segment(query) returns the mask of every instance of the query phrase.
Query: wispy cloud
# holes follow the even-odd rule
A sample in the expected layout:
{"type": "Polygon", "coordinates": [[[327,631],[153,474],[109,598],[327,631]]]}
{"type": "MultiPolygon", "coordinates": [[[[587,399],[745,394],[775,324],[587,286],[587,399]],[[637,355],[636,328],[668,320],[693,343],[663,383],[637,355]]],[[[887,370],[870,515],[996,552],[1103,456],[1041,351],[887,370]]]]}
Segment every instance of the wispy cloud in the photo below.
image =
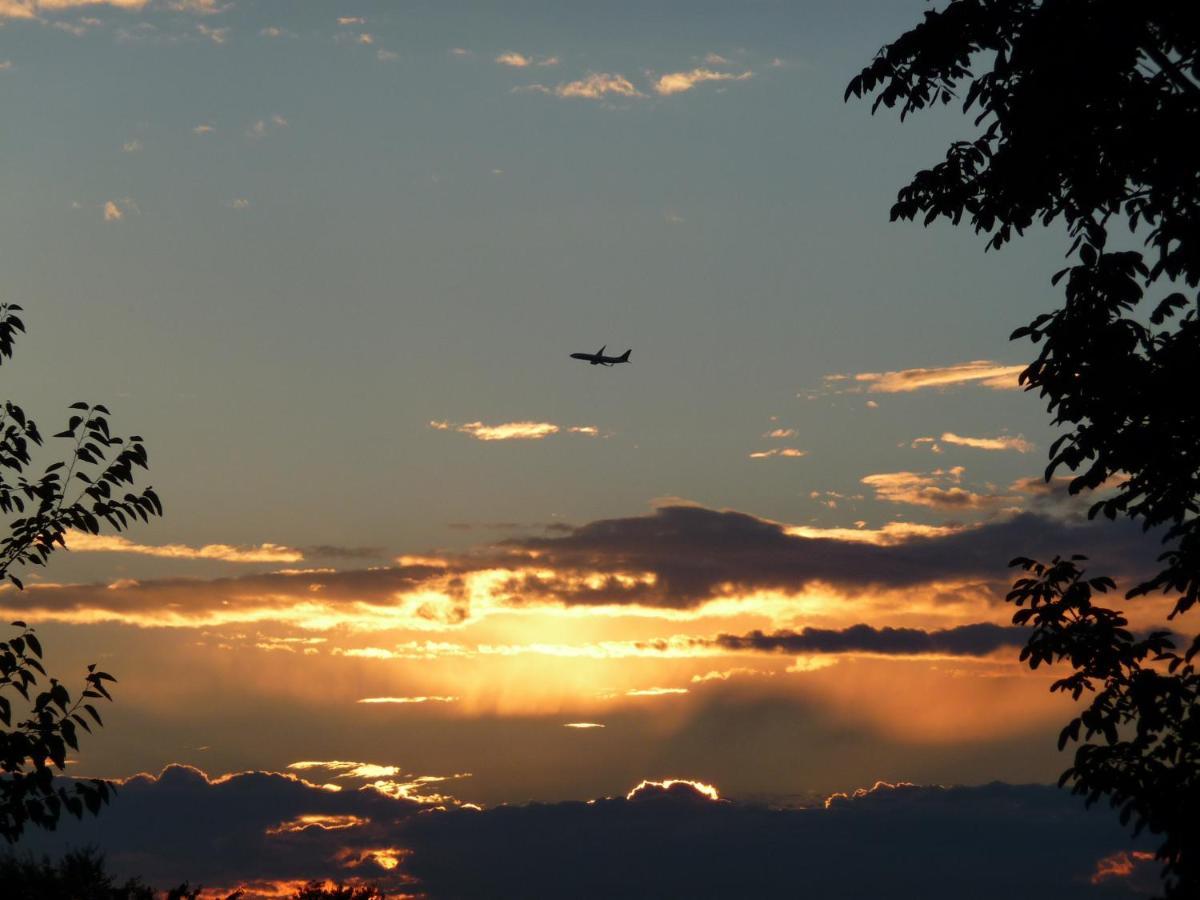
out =
{"type": "Polygon", "coordinates": [[[210,27],[202,23],[195,25],[197,32],[214,43],[219,45],[225,43],[231,31],[230,27],[222,27],[216,28],[210,27]]]}
{"type": "Polygon", "coordinates": [[[0,19],[38,19],[45,14],[52,14],[84,7],[106,6],[127,11],[141,11],[147,4],[147,0],[0,0],[0,19]]]}
{"type": "Polygon", "coordinates": [[[451,703],[460,700],[455,696],[400,696],[398,697],[377,697],[363,698],[355,702],[362,704],[419,704],[431,702],[438,703],[451,703]]]}
{"type": "Polygon", "coordinates": [[[211,133],[215,130],[214,126],[207,124],[200,124],[193,127],[192,132],[198,135],[211,133]]]}
{"type": "MultiPolygon", "coordinates": [[[[550,56],[538,58],[513,51],[506,51],[495,57],[495,62],[501,65],[517,68],[525,68],[533,66],[546,67],[558,65],[560,61],[557,56],[550,56]]],[[[450,52],[465,56],[466,52],[458,53],[457,49],[450,52]]]]}
{"type": "Polygon", "coordinates": [[[783,447],[751,452],[747,455],[752,459],[762,459],[775,457],[788,458],[800,458],[807,455],[807,451],[801,450],[797,448],[783,447]]]}
{"type": "Polygon", "coordinates": [[[633,689],[625,691],[625,696],[634,697],[651,697],[686,694],[689,693],[689,689],[685,688],[650,687],[642,689],[633,689]]]}
{"type": "Polygon", "coordinates": [[[349,16],[337,17],[337,24],[341,26],[362,25],[366,23],[365,17],[349,16]]]}
{"type": "Polygon", "coordinates": [[[120,205],[115,201],[110,200],[105,202],[103,209],[103,217],[105,222],[110,222],[121,221],[124,217],[124,213],[120,205]]]}
{"type": "Polygon", "coordinates": [[[951,432],[945,432],[939,437],[921,437],[914,439],[911,446],[915,448],[927,444],[932,453],[942,453],[941,443],[993,451],[1014,451],[1020,453],[1028,453],[1034,449],[1034,445],[1020,436],[973,437],[961,436],[951,432]]]}
{"type": "Polygon", "coordinates": [[[586,722],[575,722],[571,723],[564,723],[563,727],[582,730],[591,729],[601,729],[605,728],[605,725],[600,723],[586,722]]]}
{"type": "Polygon", "coordinates": [[[67,535],[67,547],[74,552],[106,552],[131,554],[163,558],[196,560],[203,559],[242,563],[294,563],[304,560],[303,552],[295,549],[270,543],[247,547],[243,547],[221,544],[212,544],[196,547],[179,544],[153,545],[138,544],[120,535],[94,535],[74,530],[67,535]]]}
{"type": "Polygon", "coordinates": [[[654,84],[654,92],[662,96],[668,96],[688,91],[692,89],[698,84],[706,82],[739,81],[749,79],[754,75],[750,70],[737,75],[703,68],[696,68],[689,71],[663,74],[654,84]]]}
{"type": "Polygon", "coordinates": [[[985,360],[978,360],[950,366],[826,376],[824,380],[826,387],[840,393],[900,393],[932,388],[944,388],[968,384],[976,384],[998,390],[1019,390],[1017,377],[1025,369],[1025,365],[1007,365],[985,360]]]}
{"type": "Polygon", "coordinates": [[[143,145],[140,140],[135,138],[125,142],[122,146],[122,151],[126,153],[132,153],[139,152],[143,149],[143,145]]]}
{"type": "Polygon", "coordinates": [[[598,437],[600,433],[598,427],[589,425],[563,427],[553,423],[530,421],[518,421],[489,425],[479,421],[459,424],[446,421],[432,420],[428,426],[436,430],[461,432],[482,441],[525,440],[539,440],[564,431],[568,433],[591,437],[598,437]]]}
{"type": "Polygon", "coordinates": [[[263,138],[273,129],[279,129],[286,128],[289,124],[286,118],[278,113],[274,113],[269,118],[259,119],[252,123],[247,129],[247,136],[256,139],[263,138]]]}

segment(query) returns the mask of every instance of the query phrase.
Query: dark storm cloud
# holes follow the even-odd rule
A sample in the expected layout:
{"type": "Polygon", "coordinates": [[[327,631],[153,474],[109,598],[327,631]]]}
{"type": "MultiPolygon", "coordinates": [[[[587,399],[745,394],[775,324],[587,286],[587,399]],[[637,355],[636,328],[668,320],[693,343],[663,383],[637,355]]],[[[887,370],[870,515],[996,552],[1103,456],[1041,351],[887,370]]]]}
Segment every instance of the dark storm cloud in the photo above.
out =
{"type": "Polygon", "coordinates": [[[1053,897],[1057,900],[1130,896],[1128,879],[1115,877],[1094,885],[1089,882],[1101,860],[1148,845],[1131,839],[1108,808],[1085,810],[1080,800],[1049,786],[996,784],[955,788],[887,786],[830,799],[828,808],[782,810],[709,798],[685,784],[643,789],[632,798],[417,812],[414,805],[369,791],[328,792],[281,775],[250,773],[212,782],[195,770],[172,766],[158,779],[133,779],[98,819],[69,823],[60,833],[33,832],[17,849],[54,852],[89,841],[107,853],[112,870],[164,883],[188,879],[216,886],[307,877],[360,877],[431,897],[688,897],[965,898],[1053,897]],[[305,814],[357,817],[362,824],[279,832],[277,825],[305,814]],[[372,863],[373,853],[401,849],[394,871],[372,863]]]}
{"type": "Polygon", "coordinates": [[[870,653],[896,655],[942,654],[960,656],[983,656],[1005,647],[1023,646],[1029,637],[1029,629],[985,623],[976,623],[942,630],[929,631],[913,628],[873,627],[862,623],[843,629],[805,628],[798,632],[787,630],[765,633],[759,630],[742,635],[722,634],[711,641],[712,645],[735,651],[750,650],[796,654],[811,653],[870,653]]]}

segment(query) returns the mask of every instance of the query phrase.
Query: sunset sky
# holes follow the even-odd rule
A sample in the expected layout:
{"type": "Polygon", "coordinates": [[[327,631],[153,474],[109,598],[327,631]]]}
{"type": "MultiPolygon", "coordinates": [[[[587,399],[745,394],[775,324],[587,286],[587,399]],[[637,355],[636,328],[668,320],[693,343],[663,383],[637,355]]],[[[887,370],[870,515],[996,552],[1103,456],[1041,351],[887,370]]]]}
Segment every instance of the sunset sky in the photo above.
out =
{"type": "MultiPolygon", "coordinates": [[[[1124,583],[1145,572],[1158,547],[1128,526],[1085,524],[1086,503],[1041,480],[1052,432],[1042,403],[1016,385],[1031,348],[1006,336],[1059,300],[1048,279],[1062,264],[1062,235],[1035,233],[995,254],[966,228],[888,223],[895,190],[972,127],[952,109],[904,123],[841,98],[848,79],[927,7],[916,0],[304,3],[202,0],[0,0],[0,301],[22,304],[28,329],[2,373],[4,389],[52,434],[73,400],[105,402],[119,430],[144,436],[166,516],[120,535],[76,536],[46,569],[0,590],[0,611],[36,625],[52,671],[70,684],[94,661],[119,678],[103,730],[87,739],[70,772],[131,781],[88,833],[126,835],[112,857],[131,872],[229,886],[314,876],[363,877],[436,890],[444,847],[487,848],[483,827],[456,822],[534,800],[522,815],[577,815],[561,801],[624,797],[643,781],[693,780],[727,801],[729,833],[759,834],[762,810],[863,806],[911,781],[915,808],[1009,809],[1003,790],[1074,817],[1082,804],[1046,789],[1068,762],[1054,746],[1071,704],[1047,693],[1052,674],[1021,669],[1006,593],[1011,556],[1083,552],[1124,583]],[[258,851],[246,860],[188,853],[214,836],[189,833],[155,863],[122,816],[146,803],[196,804],[190,827],[239,819],[253,778],[258,851]],[[601,369],[568,355],[632,349],[632,365],[601,369]]],[[[1133,841],[1105,819],[1062,869],[1060,897],[1119,895],[1146,865],[1133,841]]],[[[715,802],[703,791],[650,787],[668,808],[715,802]]],[[[1147,600],[1130,610],[1135,626],[1158,620],[1167,601],[1147,600]]]]}

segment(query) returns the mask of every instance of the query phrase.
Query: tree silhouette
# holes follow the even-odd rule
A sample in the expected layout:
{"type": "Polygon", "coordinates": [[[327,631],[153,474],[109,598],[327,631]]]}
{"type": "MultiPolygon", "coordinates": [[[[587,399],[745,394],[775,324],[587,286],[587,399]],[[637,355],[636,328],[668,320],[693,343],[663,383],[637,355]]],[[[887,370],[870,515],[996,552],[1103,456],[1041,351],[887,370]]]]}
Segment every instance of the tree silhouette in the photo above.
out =
{"type": "MultiPolygon", "coordinates": [[[[0,584],[6,579],[20,591],[25,587],[13,569],[23,565],[44,566],[57,548],[65,546],[69,530],[98,534],[104,522],[115,531],[163,513],[158,496],[150,486],[138,493],[122,492],[134,485],[136,468],[147,468],[147,454],[140,437],[121,438],[110,432],[108,410],[100,404],[73,403],[66,428],[53,437],[71,442],[65,457],[47,464],[35,481],[24,474],[32,464],[31,451],[44,443],[36,423],[17,404],[6,400],[0,413],[0,512],[11,517],[0,545],[0,584]]],[[[69,789],[54,782],[54,774],[65,769],[67,748],[78,750],[78,729],[90,732],[92,725],[103,725],[93,700],[112,700],[105,683],[116,679],[89,665],[82,692],[74,701],[60,680],[48,676],[41,662],[42,647],[33,629],[20,622],[13,623],[20,633],[0,643],[0,836],[13,843],[28,823],[53,830],[64,810],[80,818],[85,809],[95,814],[115,789],[103,780],[76,780],[69,789]],[[30,706],[23,715],[16,715],[9,692],[18,694],[30,706]],[[45,689],[32,695],[41,678],[46,680],[45,689]]],[[[24,330],[19,306],[0,303],[0,364],[11,358],[15,336],[24,330]]]]}
{"type": "MultiPolygon", "coordinates": [[[[1073,263],[1054,275],[1053,284],[1064,283],[1064,303],[1012,333],[1042,346],[1020,381],[1045,399],[1054,424],[1066,429],[1050,450],[1047,481],[1062,467],[1072,472],[1071,493],[1115,485],[1113,493],[1093,504],[1088,515],[1127,516],[1162,534],[1161,570],[1126,594],[1131,598],[1157,591],[1175,596],[1173,619],[1200,600],[1200,407],[1194,387],[1200,338],[1195,290],[1200,280],[1200,157],[1184,135],[1200,131],[1200,6],[1168,0],[1145,0],[1137,4],[1092,0],[954,0],[885,47],[848,85],[845,98],[875,94],[872,109],[900,107],[900,118],[931,106],[957,103],[974,115],[977,137],[952,143],[942,160],[901,188],[890,218],[968,221],[995,250],[1036,224],[1065,223],[1073,263]]],[[[1017,580],[1009,600],[1031,604],[1013,619],[1036,626],[1023,658],[1031,665],[1067,659],[1076,673],[1054,685],[1075,695],[1103,686],[1086,713],[1069,723],[1059,742],[1083,741],[1062,780],[1093,802],[1105,795],[1139,826],[1167,835],[1161,849],[1168,897],[1200,894],[1197,826],[1181,812],[1198,808],[1200,777],[1196,748],[1200,725],[1193,660],[1200,648],[1200,635],[1181,656],[1162,634],[1134,641],[1119,612],[1091,605],[1092,593],[1114,586],[1105,578],[1085,580],[1074,558],[1048,564],[1016,559],[1033,577],[1017,580]]]]}

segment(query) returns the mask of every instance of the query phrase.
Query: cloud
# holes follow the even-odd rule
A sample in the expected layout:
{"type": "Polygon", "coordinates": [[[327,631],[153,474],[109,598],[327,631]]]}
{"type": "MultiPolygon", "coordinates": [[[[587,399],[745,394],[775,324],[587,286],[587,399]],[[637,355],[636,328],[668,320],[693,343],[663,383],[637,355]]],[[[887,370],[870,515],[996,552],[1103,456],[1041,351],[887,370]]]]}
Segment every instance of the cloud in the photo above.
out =
{"type": "Polygon", "coordinates": [[[1024,513],[967,528],[898,523],[878,529],[829,529],[781,524],[742,513],[691,506],[665,506],[647,515],[596,521],[552,535],[511,538],[458,556],[406,561],[412,564],[334,571],[289,570],[206,580],[178,578],[111,584],[27,585],[25,591],[0,587],[0,610],[14,618],[81,623],[112,621],[147,627],[211,627],[224,624],[273,622],[310,631],[345,626],[363,633],[389,629],[446,630],[507,610],[537,609],[566,615],[622,610],[668,618],[691,619],[715,604],[727,614],[740,610],[767,611],[772,603],[819,588],[827,609],[865,592],[925,590],[937,595],[975,585],[966,595],[999,599],[1010,579],[1005,563],[1014,556],[1078,552],[1103,561],[1104,572],[1124,581],[1150,572],[1157,545],[1130,522],[1082,523],[1062,515],[1024,513]]]}
{"type": "Polygon", "coordinates": [[[103,209],[103,217],[105,222],[121,221],[124,217],[123,211],[117,202],[110,200],[105,202],[103,209]]]}
{"type": "Polygon", "coordinates": [[[132,139],[122,144],[122,151],[126,153],[131,153],[140,152],[143,148],[142,142],[138,139],[132,139]]]}
{"type": "Polygon", "coordinates": [[[0,0],[0,20],[7,18],[32,20],[37,19],[46,14],[53,14],[85,7],[107,6],[116,9],[128,11],[141,11],[147,4],[147,0],[0,0]]]}
{"type": "Polygon", "coordinates": [[[198,22],[195,27],[198,33],[212,41],[215,44],[220,45],[225,43],[230,33],[231,29],[227,27],[214,28],[198,22]]]}
{"type": "Polygon", "coordinates": [[[944,432],[939,438],[931,437],[922,437],[914,439],[911,445],[915,448],[924,444],[929,445],[932,452],[937,453],[943,452],[938,442],[976,449],[999,451],[1011,450],[1020,453],[1028,453],[1034,449],[1034,445],[1020,436],[973,437],[961,436],[951,432],[944,432]]]}
{"type": "Polygon", "coordinates": [[[599,729],[605,728],[605,725],[600,723],[586,722],[573,722],[571,723],[564,723],[563,727],[582,730],[599,729]]]}
{"type": "Polygon", "coordinates": [[[1003,626],[990,623],[976,623],[947,629],[930,631],[914,628],[877,628],[861,624],[842,629],[803,628],[800,632],[785,630],[767,634],[757,630],[743,635],[721,634],[711,642],[717,646],[733,651],[780,652],[792,654],[825,653],[861,653],[910,656],[925,655],[984,656],[999,650],[1024,645],[1029,637],[1029,629],[1013,626],[1003,626]]]}
{"type": "Polygon", "coordinates": [[[116,799],[97,817],[62,822],[55,833],[29,832],[18,846],[31,852],[62,852],[63,848],[88,844],[102,848],[112,871],[142,876],[152,883],[177,884],[182,880],[234,887],[253,880],[325,878],[358,874],[389,883],[387,869],[368,865],[356,873],[344,861],[366,855],[371,849],[384,846],[395,821],[424,809],[424,804],[370,787],[331,791],[291,773],[245,772],[213,778],[189,766],[171,765],[156,776],[142,774],[121,782],[116,799]],[[329,828],[334,821],[344,827],[329,828]]]}
{"type": "Polygon", "coordinates": [[[337,17],[337,24],[340,26],[363,25],[366,23],[366,19],[362,17],[351,16],[337,17]]]}
{"type": "Polygon", "coordinates": [[[625,696],[632,697],[653,697],[686,694],[689,693],[689,689],[677,687],[652,687],[641,689],[632,689],[625,691],[625,696]]]}
{"type": "Polygon", "coordinates": [[[759,459],[775,457],[794,458],[800,458],[806,456],[808,452],[795,448],[786,447],[784,448],[772,448],[767,450],[750,452],[748,455],[750,459],[759,459]]]}
{"type": "Polygon", "coordinates": [[[438,703],[448,703],[457,702],[460,698],[453,696],[405,696],[403,697],[377,697],[363,698],[355,702],[362,704],[409,704],[438,703]]]}
{"type": "Polygon", "coordinates": [[[644,96],[627,78],[619,74],[599,73],[589,73],[582,79],[559,84],[551,92],[561,98],[588,99],[599,100],[611,96],[631,98],[644,96]]]}
{"type": "Polygon", "coordinates": [[[286,128],[289,124],[286,118],[280,114],[276,113],[265,119],[259,119],[252,123],[247,129],[247,136],[255,139],[264,137],[269,133],[272,128],[277,129],[286,128]]]}
{"type": "Polygon", "coordinates": [[[1051,786],[1003,784],[955,787],[877,783],[872,788],[831,795],[823,806],[776,808],[722,797],[718,785],[672,772],[655,774],[613,797],[479,809],[433,793],[452,776],[413,776],[393,765],[334,760],[295,763],[288,774],[249,771],[215,778],[188,766],[168,766],[159,776],[141,775],[124,781],[113,803],[97,817],[64,820],[57,831],[29,830],[17,852],[61,854],[68,847],[96,845],[118,877],[142,876],[154,884],[176,884],[184,879],[222,889],[309,878],[373,880],[385,890],[434,896],[703,897],[701,896],[793,896],[800,880],[807,896],[999,900],[1036,893],[1065,900],[1129,896],[1129,870],[1144,860],[1152,838],[1131,839],[1112,811],[1102,806],[1086,810],[1081,800],[1051,786]],[[1020,854],[997,853],[1015,834],[1023,835],[1020,854]]]}
{"type": "Polygon", "coordinates": [[[206,124],[200,124],[193,127],[192,131],[196,134],[207,134],[212,132],[216,129],[212,125],[206,124]]]}
{"type": "Polygon", "coordinates": [[[770,430],[762,435],[764,438],[779,439],[784,439],[797,436],[798,432],[796,428],[783,428],[781,427],[770,430]]]}
{"type": "Polygon", "coordinates": [[[965,469],[959,465],[948,469],[936,469],[928,473],[920,473],[904,471],[869,475],[862,478],[860,482],[874,488],[876,499],[892,503],[905,504],[947,510],[967,510],[992,508],[1001,503],[1014,501],[1011,496],[988,493],[978,493],[967,490],[960,486],[965,469]]]}
{"type": "Polygon", "coordinates": [[[176,12],[183,12],[198,15],[212,15],[227,11],[232,7],[233,3],[222,3],[217,0],[169,0],[166,4],[169,9],[176,12]]]}
{"type": "Polygon", "coordinates": [[[399,59],[399,54],[394,51],[383,49],[379,49],[376,53],[377,60],[381,62],[392,62],[399,59]]]}
{"type": "Polygon", "coordinates": [[[710,65],[727,65],[731,62],[726,58],[714,52],[708,52],[704,58],[704,62],[710,65]]]}
{"type": "Polygon", "coordinates": [[[522,68],[532,65],[532,59],[522,54],[512,51],[508,51],[500,54],[494,60],[499,64],[511,67],[522,68]]]}
{"type": "Polygon", "coordinates": [[[478,421],[460,424],[434,420],[429,422],[429,427],[436,430],[461,432],[482,441],[527,440],[540,440],[563,431],[589,437],[596,437],[601,434],[596,426],[584,425],[564,427],[549,422],[520,421],[488,425],[478,421]]]}
{"type": "Polygon", "coordinates": [[[138,544],[120,535],[92,535],[85,532],[73,531],[67,535],[67,547],[73,552],[102,552],[125,553],[163,558],[197,560],[207,559],[241,563],[292,563],[302,561],[304,557],[301,551],[280,545],[266,543],[256,546],[235,546],[220,544],[212,544],[196,547],[178,544],[158,545],[138,544]]]}
{"type": "Polygon", "coordinates": [[[10,60],[4,59],[6,60],[0,60],[0,71],[4,71],[9,70],[13,68],[13,64],[10,60]]]}
{"type": "Polygon", "coordinates": [[[1023,365],[1007,365],[985,360],[979,360],[955,365],[936,368],[915,368],[895,371],[825,376],[825,387],[839,393],[859,393],[865,390],[872,393],[900,393],[932,388],[940,389],[967,384],[977,384],[997,390],[1016,390],[1020,388],[1017,377],[1027,367],[1023,365]]]}
{"type": "Polygon", "coordinates": [[[696,68],[686,72],[675,72],[662,75],[654,84],[654,92],[662,96],[667,96],[689,91],[699,83],[718,81],[739,81],[751,78],[753,74],[750,70],[739,75],[702,68],[696,68]]]}

